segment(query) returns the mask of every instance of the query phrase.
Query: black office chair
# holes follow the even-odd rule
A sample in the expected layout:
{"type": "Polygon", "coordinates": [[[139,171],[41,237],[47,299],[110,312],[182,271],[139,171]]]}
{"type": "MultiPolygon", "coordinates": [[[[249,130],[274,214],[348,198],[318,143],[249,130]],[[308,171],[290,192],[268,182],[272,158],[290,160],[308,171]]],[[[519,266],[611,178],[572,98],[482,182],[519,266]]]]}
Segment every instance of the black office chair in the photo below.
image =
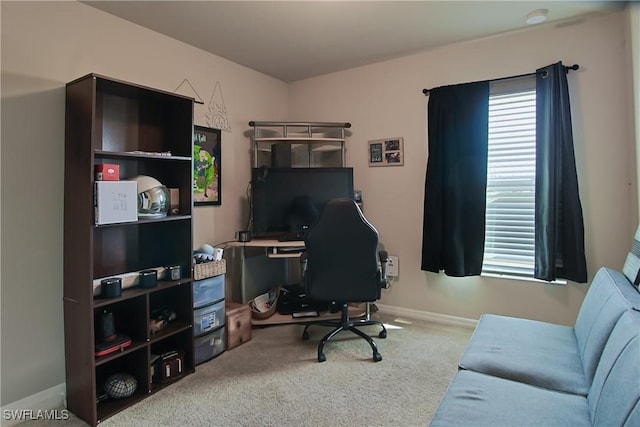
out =
{"type": "Polygon", "coordinates": [[[341,307],[341,320],[319,320],[306,325],[302,338],[309,339],[308,328],[314,325],[330,326],[335,328],[322,338],[318,346],[318,361],[322,362],[326,360],[323,350],[326,343],[340,332],[348,330],[366,340],[373,350],[373,360],[377,362],[383,360],[372,337],[356,328],[369,325],[381,325],[382,329],[378,336],[386,339],[386,329],[380,321],[369,320],[368,311],[365,320],[349,319],[348,303],[372,303],[381,297],[381,288],[387,288],[386,271],[387,254],[383,251],[378,252],[378,232],[365,218],[356,203],[349,199],[334,199],[327,203],[316,223],[309,229],[305,237],[305,249],[306,265],[303,279],[308,298],[315,301],[335,304],[341,307]]]}

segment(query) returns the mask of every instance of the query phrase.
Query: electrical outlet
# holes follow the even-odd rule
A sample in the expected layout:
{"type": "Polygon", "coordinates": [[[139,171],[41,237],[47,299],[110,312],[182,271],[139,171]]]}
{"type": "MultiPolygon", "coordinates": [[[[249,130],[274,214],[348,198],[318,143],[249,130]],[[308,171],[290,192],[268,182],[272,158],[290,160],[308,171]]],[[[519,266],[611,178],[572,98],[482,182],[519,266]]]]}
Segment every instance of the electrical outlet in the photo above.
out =
{"type": "Polygon", "coordinates": [[[387,276],[392,277],[398,277],[399,275],[399,258],[396,256],[390,256],[389,255],[388,260],[386,267],[386,272],[387,276]]]}

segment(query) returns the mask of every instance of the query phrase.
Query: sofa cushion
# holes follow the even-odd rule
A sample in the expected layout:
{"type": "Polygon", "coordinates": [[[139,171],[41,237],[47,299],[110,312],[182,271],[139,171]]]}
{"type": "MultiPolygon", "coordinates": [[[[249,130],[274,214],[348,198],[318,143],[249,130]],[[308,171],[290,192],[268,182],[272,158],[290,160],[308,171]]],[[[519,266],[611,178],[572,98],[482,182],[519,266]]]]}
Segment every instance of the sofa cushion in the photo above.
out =
{"type": "Polygon", "coordinates": [[[587,426],[591,425],[587,400],[584,396],[558,392],[471,371],[461,370],[454,376],[430,423],[431,427],[474,426],[523,426],[548,427],[587,426]]]}
{"type": "Polygon", "coordinates": [[[594,425],[631,426],[640,426],[640,313],[632,310],[623,314],[617,323],[607,342],[596,370],[591,389],[587,398],[591,417],[594,425]]]}
{"type": "Polygon", "coordinates": [[[574,329],[583,366],[586,382],[590,385],[605,344],[615,325],[622,313],[635,307],[640,307],[640,294],[637,290],[621,272],[603,267],[597,272],[585,297],[579,312],[574,329]]]}
{"type": "Polygon", "coordinates": [[[572,327],[525,319],[488,314],[484,314],[480,319],[459,362],[461,368],[550,389],[586,396],[589,388],[585,380],[575,335],[572,327]]]}
{"type": "Polygon", "coordinates": [[[577,318],[575,328],[532,320],[496,315],[482,315],[459,363],[459,367],[555,390],[586,396],[606,341],[617,321],[624,312],[634,307],[640,307],[640,294],[621,272],[602,267],[596,274],[586,295],[577,318]]]}

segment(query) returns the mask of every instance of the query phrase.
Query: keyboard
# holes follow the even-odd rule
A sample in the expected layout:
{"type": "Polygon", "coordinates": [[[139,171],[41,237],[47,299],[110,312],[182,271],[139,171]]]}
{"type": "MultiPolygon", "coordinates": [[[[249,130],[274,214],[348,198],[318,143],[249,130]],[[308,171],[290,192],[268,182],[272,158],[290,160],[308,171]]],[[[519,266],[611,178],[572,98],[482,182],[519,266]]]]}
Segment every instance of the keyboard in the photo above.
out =
{"type": "Polygon", "coordinates": [[[286,242],[303,241],[304,239],[302,236],[298,235],[283,235],[285,236],[281,236],[276,239],[280,242],[286,242]]]}

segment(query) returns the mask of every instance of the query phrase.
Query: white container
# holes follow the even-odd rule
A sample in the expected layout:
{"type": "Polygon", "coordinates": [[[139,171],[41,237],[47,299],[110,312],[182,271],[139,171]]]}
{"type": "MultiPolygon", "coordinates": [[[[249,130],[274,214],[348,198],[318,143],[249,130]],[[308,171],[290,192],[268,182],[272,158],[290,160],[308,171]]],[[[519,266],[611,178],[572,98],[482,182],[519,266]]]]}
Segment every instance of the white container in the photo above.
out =
{"type": "Polygon", "coordinates": [[[95,213],[95,224],[97,225],[127,222],[134,222],[138,220],[137,209],[137,183],[134,181],[95,181],[94,201],[95,213]]]}

